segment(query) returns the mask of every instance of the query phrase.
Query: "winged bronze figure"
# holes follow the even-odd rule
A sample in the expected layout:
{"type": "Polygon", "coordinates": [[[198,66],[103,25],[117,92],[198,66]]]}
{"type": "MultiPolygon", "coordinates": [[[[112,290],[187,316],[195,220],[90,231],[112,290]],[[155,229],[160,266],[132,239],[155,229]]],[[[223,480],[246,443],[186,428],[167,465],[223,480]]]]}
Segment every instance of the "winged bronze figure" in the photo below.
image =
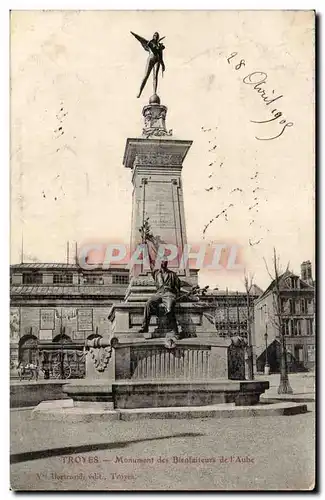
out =
{"type": "Polygon", "coordinates": [[[159,38],[159,33],[155,32],[152,39],[149,41],[142,37],[136,34],[131,31],[131,34],[140,42],[142,46],[149,54],[145,71],[145,75],[141,84],[139,93],[137,97],[140,97],[148,79],[152,71],[153,73],[153,90],[154,94],[157,94],[158,79],[158,75],[160,67],[162,68],[162,75],[165,70],[165,65],[163,59],[163,51],[166,47],[160,42],[166,37],[159,38]]]}

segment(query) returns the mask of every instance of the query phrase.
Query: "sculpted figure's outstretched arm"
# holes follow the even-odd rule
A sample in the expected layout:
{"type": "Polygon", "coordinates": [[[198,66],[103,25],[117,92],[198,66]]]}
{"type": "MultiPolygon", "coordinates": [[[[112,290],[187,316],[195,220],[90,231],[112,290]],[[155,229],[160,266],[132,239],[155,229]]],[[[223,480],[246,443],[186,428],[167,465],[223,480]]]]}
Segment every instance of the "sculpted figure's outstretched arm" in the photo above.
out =
{"type": "Polygon", "coordinates": [[[149,41],[142,37],[136,34],[131,31],[131,33],[141,44],[145,50],[149,52],[149,41]]]}

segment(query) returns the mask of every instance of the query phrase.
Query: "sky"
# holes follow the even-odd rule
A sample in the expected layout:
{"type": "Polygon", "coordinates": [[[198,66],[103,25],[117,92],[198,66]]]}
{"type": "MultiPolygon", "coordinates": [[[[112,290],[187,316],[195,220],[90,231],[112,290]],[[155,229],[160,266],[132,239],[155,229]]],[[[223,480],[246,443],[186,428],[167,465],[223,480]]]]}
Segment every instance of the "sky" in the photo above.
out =
{"type": "MultiPolygon", "coordinates": [[[[190,11],[129,11],[20,11],[12,13],[11,24],[11,263],[20,263],[23,234],[24,262],[66,262],[66,241],[80,245],[86,240],[129,242],[131,223],[132,195],[131,171],[122,165],[126,138],[140,136],[142,129],[142,107],[148,103],[151,92],[150,83],[139,100],[136,97],[144,71],[147,55],[130,31],[149,39],[156,30],[164,37],[166,70],[158,90],[162,103],[168,107],[167,128],[173,130],[173,139],[193,140],[193,144],[184,162],[182,176],[188,242],[238,244],[242,250],[246,271],[252,274],[257,285],[266,289],[270,280],[264,261],[271,267],[273,247],[277,249],[284,270],[289,262],[290,269],[299,274],[301,261],[311,260],[314,268],[314,19],[311,11],[190,11]],[[261,95],[251,83],[263,80],[261,95]],[[267,105],[263,98],[279,98],[267,105]],[[226,216],[215,217],[227,207],[226,216]],[[203,236],[204,225],[213,219],[203,236]]],[[[243,288],[243,271],[218,272],[205,270],[200,273],[200,283],[234,290],[243,288]]]]}

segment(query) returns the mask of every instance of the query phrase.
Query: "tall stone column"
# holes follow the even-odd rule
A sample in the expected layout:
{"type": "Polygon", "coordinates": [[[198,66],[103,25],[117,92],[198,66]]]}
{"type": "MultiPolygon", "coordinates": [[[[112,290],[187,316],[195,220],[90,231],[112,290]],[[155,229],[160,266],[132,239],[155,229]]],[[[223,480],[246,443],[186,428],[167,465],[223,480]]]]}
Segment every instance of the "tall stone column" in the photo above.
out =
{"type": "MultiPolygon", "coordinates": [[[[188,274],[181,264],[181,258],[184,246],[187,242],[181,174],[185,157],[193,141],[173,139],[171,130],[167,131],[165,122],[167,111],[167,107],[160,104],[159,96],[153,96],[150,100],[148,105],[143,108],[144,126],[141,138],[127,138],[123,162],[124,166],[132,170],[132,181],[134,188],[133,192],[131,234],[131,248],[132,254],[141,242],[141,236],[139,230],[147,218],[153,234],[161,244],[172,245],[178,249],[176,258],[170,262],[169,267],[182,275],[188,274]]],[[[137,274],[134,266],[132,275],[137,274]]]]}

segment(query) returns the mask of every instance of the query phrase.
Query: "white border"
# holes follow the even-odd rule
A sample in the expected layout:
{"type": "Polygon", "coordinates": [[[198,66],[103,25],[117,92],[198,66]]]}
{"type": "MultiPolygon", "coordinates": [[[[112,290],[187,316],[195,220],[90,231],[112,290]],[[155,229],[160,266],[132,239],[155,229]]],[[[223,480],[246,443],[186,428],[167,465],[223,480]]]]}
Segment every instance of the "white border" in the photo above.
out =
{"type": "MultiPolygon", "coordinates": [[[[64,9],[69,10],[151,10],[153,6],[155,10],[284,10],[309,10],[314,9],[321,16],[325,9],[323,0],[319,0],[312,2],[303,0],[294,2],[286,0],[258,1],[252,1],[228,0],[224,2],[209,0],[192,1],[188,0],[157,0],[153,2],[146,0],[129,0],[109,1],[104,2],[99,0],[59,0],[45,1],[3,0],[0,4],[0,21],[1,87],[1,114],[2,130],[0,135],[1,145],[0,149],[2,158],[0,170],[0,199],[1,243],[0,252],[4,270],[0,284],[1,299],[0,303],[1,311],[2,357],[0,365],[0,374],[3,388],[2,395],[3,402],[1,416],[2,429],[1,464],[1,480],[0,484],[1,498],[8,498],[13,493],[8,491],[9,479],[9,413],[5,411],[9,385],[9,358],[8,354],[9,340],[9,310],[8,306],[9,294],[8,286],[9,252],[9,125],[9,101],[8,97],[9,81],[9,10],[36,10],[40,9],[59,10],[64,9]],[[4,446],[5,435],[7,446],[4,446]]],[[[321,57],[324,52],[324,33],[318,33],[319,37],[318,53],[319,53],[318,83],[319,93],[324,85],[323,70],[321,66],[321,57]]],[[[320,206],[319,234],[320,242],[320,249],[323,249],[324,205],[320,206]]],[[[324,98],[322,103],[318,94],[319,114],[320,122],[324,115],[324,98]]],[[[325,192],[324,185],[324,176],[319,176],[320,185],[319,192],[319,202],[321,202],[321,193],[325,192]]],[[[319,296],[317,306],[320,312],[325,310],[324,297],[319,296]]],[[[322,352],[318,354],[318,361],[324,360],[324,340],[322,346],[322,352]]],[[[323,278],[324,268],[320,266],[321,271],[317,277],[318,281],[323,278]]],[[[322,167],[321,155],[319,150],[318,165],[319,172],[322,167]]],[[[116,495],[108,492],[111,498],[125,496],[121,493],[116,495]]],[[[322,143],[323,135],[319,135],[319,147],[322,143]]],[[[36,495],[39,499],[45,497],[45,493],[36,495]]],[[[322,338],[322,332],[318,332],[318,340],[322,338]]],[[[95,497],[94,493],[89,493],[86,497],[95,497]]],[[[220,498],[227,495],[216,493],[220,498]]],[[[176,494],[169,494],[169,497],[176,497],[176,494]]],[[[319,257],[323,253],[319,250],[319,257]]]]}

